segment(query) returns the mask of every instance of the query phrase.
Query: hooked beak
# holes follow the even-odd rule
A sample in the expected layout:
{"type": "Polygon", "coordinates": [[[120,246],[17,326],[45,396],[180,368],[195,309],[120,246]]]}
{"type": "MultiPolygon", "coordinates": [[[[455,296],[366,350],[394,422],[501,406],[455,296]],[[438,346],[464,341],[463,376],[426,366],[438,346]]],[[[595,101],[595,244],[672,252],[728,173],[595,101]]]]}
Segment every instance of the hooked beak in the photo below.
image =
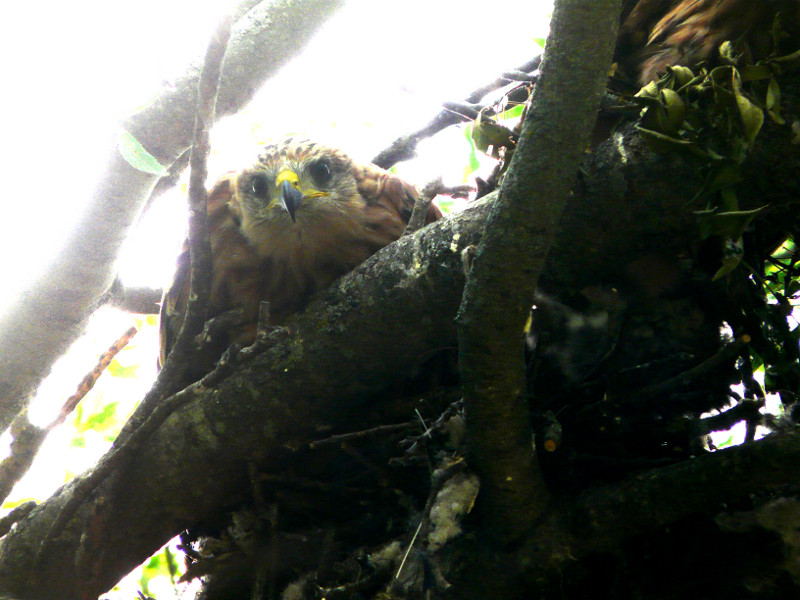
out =
{"type": "Polygon", "coordinates": [[[295,213],[304,196],[302,192],[293,185],[288,180],[284,180],[279,185],[279,199],[280,203],[287,211],[293,222],[296,220],[295,213]]]}
{"type": "Polygon", "coordinates": [[[304,196],[303,192],[300,189],[300,184],[298,175],[292,170],[285,169],[278,174],[276,181],[276,185],[278,188],[278,196],[281,206],[285,208],[294,223],[295,221],[295,214],[304,196]]]}
{"type": "Polygon", "coordinates": [[[311,199],[320,198],[328,195],[328,192],[321,191],[312,187],[302,186],[297,173],[293,170],[286,168],[279,173],[276,179],[276,185],[278,189],[278,196],[280,204],[287,211],[293,222],[296,222],[296,212],[301,203],[305,199],[311,199]]]}

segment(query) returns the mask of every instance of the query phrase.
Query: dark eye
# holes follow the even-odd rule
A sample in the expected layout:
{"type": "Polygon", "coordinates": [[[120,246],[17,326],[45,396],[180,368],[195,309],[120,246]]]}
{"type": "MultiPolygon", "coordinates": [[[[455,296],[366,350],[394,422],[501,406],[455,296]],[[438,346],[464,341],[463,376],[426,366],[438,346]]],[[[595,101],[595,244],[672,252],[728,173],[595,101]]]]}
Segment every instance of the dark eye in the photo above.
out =
{"type": "Polygon", "coordinates": [[[247,187],[249,192],[255,196],[261,198],[266,199],[268,195],[269,182],[266,174],[260,173],[259,174],[255,174],[251,177],[247,187]]]}
{"type": "Polygon", "coordinates": [[[323,186],[330,182],[332,175],[330,166],[327,160],[321,159],[310,164],[308,170],[311,177],[316,185],[323,186]]]}

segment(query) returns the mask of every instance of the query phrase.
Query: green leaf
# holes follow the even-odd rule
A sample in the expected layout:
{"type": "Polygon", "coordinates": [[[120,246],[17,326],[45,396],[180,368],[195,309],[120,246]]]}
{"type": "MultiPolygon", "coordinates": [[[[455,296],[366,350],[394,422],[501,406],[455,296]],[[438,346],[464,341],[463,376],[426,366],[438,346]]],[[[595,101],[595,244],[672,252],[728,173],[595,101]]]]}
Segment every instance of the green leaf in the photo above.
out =
{"type": "Polygon", "coordinates": [[[753,147],[756,138],[764,122],[764,112],[742,93],[741,81],[734,70],[733,79],[733,91],[735,98],[737,107],[742,121],[744,132],[749,148],[753,147]]]}
{"type": "Polygon", "coordinates": [[[667,71],[672,77],[673,89],[682,88],[696,79],[695,75],[692,70],[687,67],[679,65],[672,67],[667,66],[667,71]]]}
{"type": "Polygon", "coordinates": [[[717,235],[732,240],[738,240],[742,234],[756,216],[763,211],[766,207],[761,207],[757,209],[746,211],[732,211],[726,212],[704,211],[697,213],[698,220],[698,224],[703,240],[711,235],[717,235]]]}
{"type": "Polygon", "coordinates": [[[657,81],[651,81],[640,89],[635,95],[633,99],[649,105],[658,105],[658,97],[660,92],[660,88],[657,81]]]}
{"type": "Polygon", "coordinates": [[[477,156],[477,152],[474,141],[472,137],[472,131],[474,124],[471,124],[464,129],[464,135],[470,146],[470,151],[468,157],[468,163],[464,170],[462,182],[466,182],[469,176],[480,168],[480,162],[477,156]]]}
{"type": "Polygon", "coordinates": [[[90,430],[102,430],[114,425],[113,420],[116,414],[116,410],[119,403],[116,401],[112,401],[105,405],[100,412],[92,415],[85,421],[80,428],[84,431],[90,430]]]}
{"type": "Polygon", "coordinates": [[[496,115],[498,120],[508,120],[516,118],[521,117],[524,112],[525,108],[525,104],[519,104],[496,115]]]}
{"type": "Polygon", "coordinates": [[[174,556],[167,546],[162,551],[152,556],[142,567],[142,574],[138,583],[143,593],[148,596],[152,594],[148,586],[152,580],[157,577],[167,577],[174,585],[178,572],[178,566],[174,556]]]}
{"type": "Polygon", "coordinates": [[[789,279],[785,288],[785,294],[789,297],[794,298],[800,291],[800,282],[796,279],[789,279]]]}
{"type": "Polygon", "coordinates": [[[707,158],[707,154],[696,146],[692,141],[685,140],[642,127],[638,127],[638,130],[652,151],[662,153],[672,151],[688,151],[694,154],[698,154],[707,158]]]}
{"type": "Polygon", "coordinates": [[[118,136],[118,147],[121,155],[133,168],[142,172],[154,175],[162,176],[167,173],[167,168],[160,164],[156,158],[149,154],[137,139],[132,134],[125,130],[121,129],[118,136]]]}
{"type": "Polygon", "coordinates": [[[773,76],[772,70],[765,64],[757,64],[755,65],[745,65],[739,69],[741,80],[744,82],[767,79],[773,76]]]}
{"type": "Polygon", "coordinates": [[[712,278],[713,282],[725,276],[734,270],[740,263],[744,254],[744,248],[742,238],[735,239],[737,240],[727,239],[723,246],[723,254],[722,265],[712,278]]]}
{"type": "Polygon", "coordinates": [[[733,435],[732,433],[727,439],[721,442],[715,444],[715,446],[719,449],[727,447],[732,445],[734,440],[733,435]]]}
{"type": "Polygon", "coordinates": [[[800,49],[788,55],[783,56],[772,59],[773,62],[780,63],[789,62],[800,61],[800,49]]]}
{"type": "Polygon", "coordinates": [[[124,366],[115,358],[108,366],[108,371],[112,377],[119,378],[136,378],[139,368],[139,364],[124,366]]]}
{"type": "Polygon", "coordinates": [[[729,196],[734,192],[729,188],[742,181],[740,170],[738,165],[727,163],[723,163],[720,167],[713,169],[710,174],[709,180],[705,187],[706,193],[713,193],[719,191],[723,194],[723,200],[725,203],[722,207],[725,211],[738,210],[738,205],[731,202],[732,199],[735,203],[735,196],[729,196]]]}
{"type": "Polygon", "coordinates": [[[133,317],[134,322],[134,326],[140,331],[146,327],[153,327],[158,325],[158,315],[153,314],[149,315],[137,315],[133,317]]]}
{"type": "Polygon", "coordinates": [[[686,106],[678,93],[670,89],[665,89],[661,91],[661,98],[665,108],[666,115],[665,130],[671,132],[677,132],[682,124],[686,114],[686,106]]]}
{"type": "Polygon", "coordinates": [[[451,212],[454,201],[451,197],[443,197],[438,201],[438,206],[443,214],[448,214],[451,212]]]}
{"type": "Polygon", "coordinates": [[[485,119],[480,113],[473,123],[472,134],[472,138],[477,148],[483,152],[495,158],[500,158],[499,150],[504,147],[510,149],[514,147],[514,133],[508,128],[495,122],[489,118],[485,119]]]}
{"type": "Polygon", "coordinates": [[[780,87],[775,78],[773,76],[768,83],[765,104],[767,112],[774,122],[781,125],[785,124],[785,120],[780,115],[780,87]]]}

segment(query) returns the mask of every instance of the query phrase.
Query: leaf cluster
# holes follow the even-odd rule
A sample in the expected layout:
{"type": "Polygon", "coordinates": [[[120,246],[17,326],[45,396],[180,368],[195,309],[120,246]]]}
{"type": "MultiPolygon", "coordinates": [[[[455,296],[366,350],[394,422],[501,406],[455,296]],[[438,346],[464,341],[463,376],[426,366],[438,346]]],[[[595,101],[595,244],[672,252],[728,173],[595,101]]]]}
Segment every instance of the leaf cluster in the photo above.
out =
{"type": "Polygon", "coordinates": [[[690,156],[705,176],[705,183],[691,202],[698,208],[698,221],[701,237],[717,236],[722,240],[723,252],[722,264],[714,277],[719,278],[729,273],[739,265],[743,256],[742,234],[764,207],[744,211],[740,208],[735,188],[742,179],[741,166],[754,144],[767,116],[778,125],[786,124],[780,114],[780,88],[777,77],[800,63],[800,51],[784,56],[772,56],[749,65],[740,65],[732,44],[726,41],[720,49],[721,65],[710,69],[701,67],[696,71],[684,66],[669,67],[665,75],[643,87],[631,100],[643,107],[639,131],[652,150],[659,152],[678,152],[690,156]],[[696,206],[701,199],[705,205],[696,206]]]}

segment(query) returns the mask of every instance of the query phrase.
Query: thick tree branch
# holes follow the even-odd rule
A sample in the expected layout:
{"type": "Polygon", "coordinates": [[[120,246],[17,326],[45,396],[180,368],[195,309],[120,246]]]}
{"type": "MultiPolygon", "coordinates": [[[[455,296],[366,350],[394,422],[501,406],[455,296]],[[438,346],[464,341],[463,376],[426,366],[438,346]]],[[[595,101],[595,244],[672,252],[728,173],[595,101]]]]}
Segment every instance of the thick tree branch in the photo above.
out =
{"type": "Polygon", "coordinates": [[[487,225],[487,232],[473,262],[459,315],[459,356],[467,419],[475,465],[482,481],[481,496],[490,517],[486,528],[501,543],[508,543],[529,531],[548,503],[548,494],[533,460],[527,407],[522,334],[531,306],[534,289],[558,230],[558,223],[593,127],[612,57],[621,1],[613,0],[590,4],[566,0],[556,3],[540,75],[514,156],[487,225]]]}
{"type": "MultiPolygon", "coordinates": [[[[65,529],[37,564],[33,559],[48,528],[76,488],[73,482],[26,517],[0,543],[0,593],[27,598],[64,597],[65,590],[95,596],[181,529],[230,504],[248,491],[246,465],[252,461],[268,473],[282,470],[287,456],[317,440],[350,431],[400,422],[408,417],[408,405],[387,415],[395,403],[382,392],[432,350],[455,345],[456,329],[453,321],[464,283],[460,254],[467,245],[476,244],[495,195],[473,208],[401,239],[325,292],[289,325],[292,335],[270,339],[274,344],[255,359],[233,365],[233,374],[218,385],[198,386],[172,397],[179,406],[144,442],[135,459],[102,481],[94,494],[84,499],[65,529]]],[[[685,207],[703,181],[691,161],[652,155],[632,128],[623,129],[585,160],[557,242],[547,261],[551,280],[583,286],[608,281],[646,249],[680,253],[697,239],[694,215],[685,207]],[[647,230],[634,235],[635,226],[645,222],[647,230]]],[[[738,195],[743,206],[759,206],[768,201],[779,220],[783,205],[800,195],[800,182],[796,177],[800,153],[789,128],[772,126],[747,163],[738,195]]],[[[773,467],[763,478],[756,472],[752,490],[784,477],[773,467]]],[[[791,121],[799,110],[786,96],[784,116],[791,121]]],[[[559,522],[548,513],[543,520],[555,527],[559,522]]]]}
{"type": "Polygon", "coordinates": [[[550,514],[520,553],[521,560],[527,564],[566,566],[592,553],[612,550],[625,540],[635,535],[652,532],[693,514],[719,512],[725,503],[734,503],[752,494],[797,482],[795,466],[800,459],[800,433],[772,436],[756,442],[717,452],[654,471],[614,484],[597,488],[580,496],[550,514]],[[558,535],[548,538],[548,545],[539,543],[545,531],[559,531],[558,535]],[[565,528],[564,523],[568,514],[570,525],[565,528]]]}
{"type": "Polygon", "coordinates": [[[3,540],[0,550],[0,592],[30,598],[81,598],[102,593],[177,532],[229,503],[246,480],[247,462],[255,462],[266,471],[279,471],[287,453],[287,440],[299,448],[321,438],[320,431],[349,432],[355,410],[364,427],[381,425],[380,417],[363,404],[369,395],[408,373],[431,349],[456,345],[454,317],[464,283],[460,253],[466,244],[478,242],[485,204],[452,219],[439,222],[388,247],[323,294],[307,310],[289,323],[290,336],[276,332],[277,343],[237,369],[237,373],[211,389],[198,384],[177,394],[179,408],[141,445],[136,458],[102,481],[93,494],[82,502],[60,536],[52,541],[38,562],[33,560],[41,540],[82,479],[74,481],[42,505],[3,540]],[[408,328],[409,314],[424,326],[408,328]]]}
{"type": "MultiPolygon", "coordinates": [[[[53,363],[80,333],[86,321],[113,281],[113,266],[120,247],[159,177],[136,170],[113,148],[105,174],[75,232],[67,241],[59,257],[35,283],[9,308],[0,325],[0,431],[5,430],[30,397],[53,363]]],[[[300,52],[319,26],[342,4],[344,0],[284,0],[280,2],[263,2],[245,14],[236,24],[228,53],[218,105],[218,116],[233,113],[242,107],[266,79],[300,52]]],[[[123,125],[162,165],[168,166],[186,151],[191,141],[197,84],[202,63],[198,62],[143,110],[125,121],[123,125]]]]}
{"type": "Polygon", "coordinates": [[[141,314],[158,314],[159,310],[159,304],[163,294],[163,290],[155,288],[139,287],[130,287],[124,286],[120,280],[116,279],[107,293],[103,303],[106,303],[114,307],[127,312],[141,314]]]}

